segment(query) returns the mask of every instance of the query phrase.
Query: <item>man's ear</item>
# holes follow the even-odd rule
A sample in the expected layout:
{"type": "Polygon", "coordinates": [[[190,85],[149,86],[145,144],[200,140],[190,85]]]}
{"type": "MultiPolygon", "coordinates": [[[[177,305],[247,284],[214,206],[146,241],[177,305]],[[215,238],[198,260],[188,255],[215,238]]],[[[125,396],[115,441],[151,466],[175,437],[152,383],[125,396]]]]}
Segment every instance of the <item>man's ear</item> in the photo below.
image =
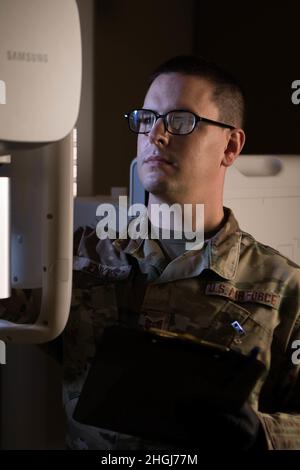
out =
{"type": "Polygon", "coordinates": [[[222,160],[221,165],[227,167],[231,166],[237,157],[241,152],[245,142],[245,135],[244,131],[240,128],[236,128],[231,130],[227,141],[227,145],[224,151],[224,156],[222,160]]]}

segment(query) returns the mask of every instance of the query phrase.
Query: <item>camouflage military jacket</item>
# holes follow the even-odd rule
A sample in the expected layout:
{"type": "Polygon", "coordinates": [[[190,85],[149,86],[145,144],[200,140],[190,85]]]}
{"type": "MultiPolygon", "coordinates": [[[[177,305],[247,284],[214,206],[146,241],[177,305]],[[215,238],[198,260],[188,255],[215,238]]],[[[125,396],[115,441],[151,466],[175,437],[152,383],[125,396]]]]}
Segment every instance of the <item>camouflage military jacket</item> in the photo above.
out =
{"type": "Polygon", "coordinates": [[[300,449],[300,400],[299,361],[295,353],[295,341],[300,339],[300,271],[298,266],[275,250],[258,242],[249,234],[242,231],[230,210],[226,209],[227,221],[218,233],[205,242],[201,250],[188,251],[171,261],[166,257],[157,241],[148,239],[123,239],[99,241],[94,230],[89,228],[81,229],[76,233],[74,267],[74,282],[72,308],[64,339],[65,355],[65,403],[69,424],[69,447],[74,448],[108,449],[121,448],[149,448],[139,440],[77,423],[71,417],[95,350],[95,346],[105,326],[112,324],[122,315],[137,319],[138,324],[146,328],[151,326],[176,332],[187,332],[201,338],[225,345],[246,355],[257,345],[260,349],[259,358],[266,366],[268,373],[258,381],[250,399],[250,403],[262,423],[269,449],[300,449]],[[241,335],[230,324],[236,320],[246,333],[241,335]]]}

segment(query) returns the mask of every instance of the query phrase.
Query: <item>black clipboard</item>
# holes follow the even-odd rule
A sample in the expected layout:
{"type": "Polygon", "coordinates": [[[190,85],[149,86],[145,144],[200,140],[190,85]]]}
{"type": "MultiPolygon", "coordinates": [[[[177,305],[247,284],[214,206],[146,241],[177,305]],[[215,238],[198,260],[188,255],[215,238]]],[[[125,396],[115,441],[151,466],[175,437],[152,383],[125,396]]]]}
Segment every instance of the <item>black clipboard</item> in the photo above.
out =
{"type": "Polygon", "coordinates": [[[189,335],[173,333],[154,329],[146,330],[116,325],[105,329],[73,415],[74,419],[82,423],[148,439],[176,442],[184,442],[188,437],[187,431],[180,424],[177,418],[179,409],[187,404],[191,410],[194,406],[205,411],[210,407],[228,412],[238,410],[248,398],[259,377],[265,370],[265,365],[253,357],[245,356],[229,349],[228,347],[200,340],[189,335]]]}

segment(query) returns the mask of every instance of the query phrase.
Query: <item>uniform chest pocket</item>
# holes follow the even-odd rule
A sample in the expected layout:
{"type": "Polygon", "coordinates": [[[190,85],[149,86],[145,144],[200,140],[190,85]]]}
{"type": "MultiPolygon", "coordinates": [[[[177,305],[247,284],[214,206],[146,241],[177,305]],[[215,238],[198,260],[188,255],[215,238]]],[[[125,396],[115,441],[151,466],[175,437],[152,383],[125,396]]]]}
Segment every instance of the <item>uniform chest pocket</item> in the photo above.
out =
{"type": "Polygon", "coordinates": [[[264,357],[264,352],[270,351],[269,350],[272,338],[272,332],[264,325],[256,321],[251,313],[244,308],[228,300],[215,315],[207,329],[205,336],[206,340],[225,345],[240,351],[245,354],[249,354],[251,350],[255,347],[259,348],[264,357]]]}

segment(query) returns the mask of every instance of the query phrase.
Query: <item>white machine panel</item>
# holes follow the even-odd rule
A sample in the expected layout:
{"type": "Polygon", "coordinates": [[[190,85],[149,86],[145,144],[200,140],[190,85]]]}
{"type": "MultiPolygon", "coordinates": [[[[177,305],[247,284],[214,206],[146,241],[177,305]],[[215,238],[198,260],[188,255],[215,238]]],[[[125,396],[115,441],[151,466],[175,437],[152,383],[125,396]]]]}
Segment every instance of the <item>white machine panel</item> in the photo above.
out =
{"type": "Polygon", "coordinates": [[[9,205],[10,201],[9,182],[9,178],[4,177],[0,177],[0,219],[1,223],[0,230],[0,261],[1,259],[0,268],[0,299],[6,298],[10,296],[10,222],[9,205]]]}
{"type": "Polygon", "coordinates": [[[225,179],[224,198],[224,206],[232,208],[241,228],[255,237],[258,241],[271,246],[300,265],[300,155],[243,155],[238,158],[233,166],[229,168],[225,179]]]}
{"type": "Polygon", "coordinates": [[[81,41],[79,17],[76,2],[72,0],[0,0],[0,72],[2,104],[0,104],[0,152],[5,142],[28,143],[52,142],[64,138],[74,126],[77,118],[80,99],[81,77],[81,41]]]}

